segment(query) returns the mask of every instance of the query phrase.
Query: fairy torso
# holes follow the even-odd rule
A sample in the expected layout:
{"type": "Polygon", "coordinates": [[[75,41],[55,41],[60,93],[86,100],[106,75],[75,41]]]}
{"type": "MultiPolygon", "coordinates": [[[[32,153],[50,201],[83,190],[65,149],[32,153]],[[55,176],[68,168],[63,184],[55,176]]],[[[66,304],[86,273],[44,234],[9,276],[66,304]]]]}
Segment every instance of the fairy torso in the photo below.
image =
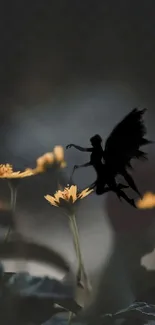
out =
{"type": "Polygon", "coordinates": [[[103,147],[99,147],[97,148],[93,148],[93,150],[91,154],[91,162],[96,171],[100,168],[104,167],[103,166],[104,160],[104,152],[102,148],[103,147]]]}

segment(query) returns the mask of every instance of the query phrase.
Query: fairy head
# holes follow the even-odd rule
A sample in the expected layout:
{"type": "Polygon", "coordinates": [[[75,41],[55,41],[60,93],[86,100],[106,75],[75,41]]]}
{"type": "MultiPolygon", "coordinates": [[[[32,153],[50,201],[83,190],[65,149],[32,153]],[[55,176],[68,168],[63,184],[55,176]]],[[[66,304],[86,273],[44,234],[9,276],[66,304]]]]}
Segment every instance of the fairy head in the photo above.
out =
{"type": "Polygon", "coordinates": [[[97,134],[95,135],[94,136],[90,138],[90,141],[93,147],[95,147],[100,146],[102,142],[102,137],[101,139],[100,135],[97,134]]]}

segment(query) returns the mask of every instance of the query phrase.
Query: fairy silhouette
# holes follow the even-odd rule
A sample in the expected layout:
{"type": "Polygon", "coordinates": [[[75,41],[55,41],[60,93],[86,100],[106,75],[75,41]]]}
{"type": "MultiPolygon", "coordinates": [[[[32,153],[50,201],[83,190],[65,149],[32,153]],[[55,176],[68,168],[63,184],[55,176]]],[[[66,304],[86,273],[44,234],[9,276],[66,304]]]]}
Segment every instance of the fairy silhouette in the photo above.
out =
{"type": "Polygon", "coordinates": [[[117,184],[115,179],[118,174],[122,175],[130,187],[141,197],[141,195],[132,177],[126,169],[132,169],[131,160],[134,159],[147,160],[147,154],[139,149],[141,148],[139,147],[149,144],[153,142],[143,138],[146,134],[146,128],[144,124],[143,117],[146,109],[138,110],[140,109],[134,108],[129,114],[125,116],[123,120],[115,126],[105,143],[105,148],[103,151],[102,144],[102,138],[97,134],[90,139],[92,147],[88,148],[84,148],[74,144],[70,144],[66,146],[66,149],[73,147],[81,151],[91,153],[90,161],[82,165],[74,165],[73,173],[77,168],[84,167],[93,166],[97,174],[97,180],[89,187],[95,188],[97,196],[109,191],[114,191],[120,199],[122,196],[127,202],[135,206],[134,200],[128,198],[126,194],[121,190],[127,186],[121,184],[117,184]]]}

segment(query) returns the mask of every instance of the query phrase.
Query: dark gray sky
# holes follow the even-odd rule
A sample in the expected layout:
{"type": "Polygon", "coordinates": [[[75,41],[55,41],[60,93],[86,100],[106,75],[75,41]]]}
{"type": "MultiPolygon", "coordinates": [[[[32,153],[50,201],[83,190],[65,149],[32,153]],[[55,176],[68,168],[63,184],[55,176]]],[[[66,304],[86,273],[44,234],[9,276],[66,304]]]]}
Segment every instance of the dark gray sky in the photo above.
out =
{"type": "MultiPolygon", "coordinates": [[[[6,0],[1,2],[0,15],[0,36],[1,41],[0,60],[0,122],[1,150],[0,157],[3,162],[12,162],[18,168],[33,164],[36,157],[46,151],[50,151],[56,144],[66,145],[71,142],[87,146],[90,138],[94,133],[99,133],[105,139],[119,120],[134,107],[147,107],[146,122],[148,129],[148,138],[155,138],[154,126],[155,116],[154,104],[155,100],[154,88],[155,84],[155,28],[154,15],[155,5],[153,0],[141,1],[126,1],[120,0],[90,1],[52,1],[6,0]]],[[[154,240],[147,227],[153,228],[153,212],[136,212],[126,204],[121,204],[113,194],[99,198],[93,196],[82,202],[78,215],[78,220],[80,227],[81,243],[88,268],[92,271],[104,261],[113,244],[112,238],[119,242],[120,247],[129,247],[130,254],[123,248],[123,256],[128,256],[131,263],[135,259],[138,266],[140,257],[144,251],[148,251],[148,242],[154,240]],[[135,228],[135,240],[140,240],[135,244],[137,251],[137,257],[133,257],[133,237],[132,233],[135,228]],[[144,236],[138,235],[141,229],[145,229],[144,236]],[[128,242],[125,246],[124,242],[128,230],[128,242]],[[142,245],[143,249],[138,249],[142,245]]],[[[19,195],[17,207],[20,227],[24,233],[30,235],[34,238],[54,245],[73,262],[74,257],[67,221],[46,203],[43,196],[56,188],[55,176],[47,175],[23,182],[19,195]]],[[[149,148],[149,162],[144,164],[136,163],[134,176],[141,191],[155,190],[154,149],[149,148]]],[[[87,161],[89,156],[70,149],[66,154],[68,167],[65,174],[69,176],[73,165],[87,161]]],[[[88,185],[94,180],[95,174],[92,169],[77,171],[74,180],[81,188],[88,185]]],[[[0,192],[3,197],[9,193],[1,188],[0,192]]],[[[151,242],[151,249],[155,244],[151,242]]]]}

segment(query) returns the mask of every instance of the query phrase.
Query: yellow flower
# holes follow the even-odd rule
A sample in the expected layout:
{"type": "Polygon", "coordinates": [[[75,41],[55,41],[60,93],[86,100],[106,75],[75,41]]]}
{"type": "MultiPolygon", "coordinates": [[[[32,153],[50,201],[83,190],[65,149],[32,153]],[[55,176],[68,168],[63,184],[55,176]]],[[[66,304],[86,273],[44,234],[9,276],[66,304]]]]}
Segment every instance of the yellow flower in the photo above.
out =
{"type": "Polygon", "coordinates": [[[10,164],[0,164],[0,178],[5,179],[16,179],[23,178],[31,176],[33,176],[40,173],[45,172],[46,168],[48,165],[52,165],[56,163],[60,168],[62,168],[66,166],[66,163],[64,159],[64,152],[63,147],[59,146],[57,146],[54,148],[54,152],[48,152],[43,155],[36,160],[36,166],[34,169],[30,168],[27,168],[23,171],[15,171],[13,170],[13,166],[10,164]]]}
{"type": "Polygon", "coordinates": [[[138,200],[136,204],[139,209],[148,209],[155,208],[155,194],[151,193],[152,192],[148,192],[146,193],[145,193],[142,199],[138,200]]]}
{"type": "Polygon", "coordinates": [[[39,166],[45,164],[52,164],[54,161],[54,156],[52,152],[48,152],[46,153],[42,156],[37,159],[37,165],[39,166]]]}
{"type": "Polygon", "coordinates": [[[66,167],[66,163],[64,159],[64,151],[62,146],[55,146],[54,150],[53,151],[54,157],[57,163],[59,163],[61,168],[62,168],[66,167]]]}
{"type": "Polygon", "coordinates": [[[68,187],[70,186],[65,187],[64,190],[59,190],[53,195],[55,196],[47,195],[46,194],[45,199],[52,205],[58,207],[70,207],[76,203],[74,202],[80,201],[78,200],[82,199],[87,196],[91,193],[93,192],[93,189],[89,190],[89,188],[87,188],[84,190],[80,192],[77,192],[77,186],[75,185],[71,185],[73,186],[68,187]]]}
{"type": "Polygon", "coordinates": [[[52,165],[54,162],[54,156],[52,152],[47,152],[36,160],[36,168],[33,169],[33,173],[36,174],[43,172],[45,172],[45,170],[48,165],[52,165]]]}
{"type": "Polygon", "coordinates": [[[48,152],[43,155],[37,159],[36,164],[36,168],[33,169],[33,173],[36,174],[40,173],[45,171],[46,167],[50,166],[55,164],[61,168],[62,168],[66,167],[66,163],[64,159],[64,150],[62,146],[55,146],[53,152],[48,152]]]}
{"type": "Polygon", "coordinates": [[[0,178],[5,179],[10,179],[21,178],[28,177],[33,175],[33,173],[31,169],[25,169],[23,172],[19,171],[14,171],[12,165],[8,164],[1,164],[0,167],[0,178]]]}

